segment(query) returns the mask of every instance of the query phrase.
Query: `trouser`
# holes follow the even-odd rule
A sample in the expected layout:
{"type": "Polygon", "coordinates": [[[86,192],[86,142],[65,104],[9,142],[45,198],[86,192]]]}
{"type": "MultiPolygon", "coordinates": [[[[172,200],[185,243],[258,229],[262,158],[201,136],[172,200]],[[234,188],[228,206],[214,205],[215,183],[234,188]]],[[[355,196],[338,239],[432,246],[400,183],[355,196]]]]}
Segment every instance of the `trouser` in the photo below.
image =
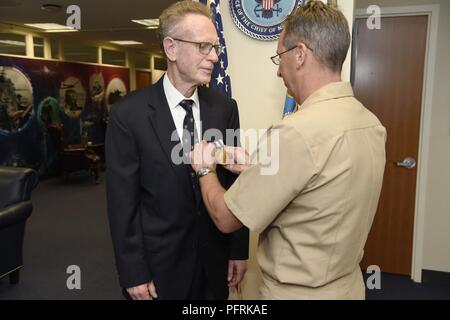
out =
{"type": "Polygon", "coordinates": [[[203,265],[201,261],[197,260],[191,285],[188,295],[187,300],[210,300],[221,299],[221,297],[215,297],[209,285],[205,270],[203,265]]]}

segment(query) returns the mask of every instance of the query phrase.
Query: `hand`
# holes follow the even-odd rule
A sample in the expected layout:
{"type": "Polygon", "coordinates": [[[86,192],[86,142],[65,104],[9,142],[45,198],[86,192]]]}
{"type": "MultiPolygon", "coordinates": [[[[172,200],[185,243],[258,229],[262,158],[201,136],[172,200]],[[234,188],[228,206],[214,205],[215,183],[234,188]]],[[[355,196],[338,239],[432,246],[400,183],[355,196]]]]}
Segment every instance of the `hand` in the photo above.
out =
{"type": "Polygon", "coordinates": [[[217,169],[216,168],[215,151],[215,145],[211,143],[207,143],[206,141],[201,141],[194,146],[194,150],[191,153],[191,164],[194,171],[196,172],[205,167],[208,167],[213,170],[217,169]]]}
{"type": "Polygon", "coordinates": [[[227,161],[228,165],[224,165],[224,168],[236,174],[239,174],[246,170],[250,165],[250,157],[248,153],[245,149],[240,147],[236,147],[224,146],[225,151],[227,155],[227,161]]]}
{"type": "Polygon", "coordinates": [[[238,285],[242,280],[247,270],[247,261],[245,260],[229,260],[228,275],[228,286],[230,287],[234,287],[238,285]]]}
{"type": "Polygon", "coordinates": [[[153,281],[149,282],[151,283],[144,284],[126,289],[128,293],[133,300],[150,300],[155,299],[158,297],[156,291],[153,281]]]}

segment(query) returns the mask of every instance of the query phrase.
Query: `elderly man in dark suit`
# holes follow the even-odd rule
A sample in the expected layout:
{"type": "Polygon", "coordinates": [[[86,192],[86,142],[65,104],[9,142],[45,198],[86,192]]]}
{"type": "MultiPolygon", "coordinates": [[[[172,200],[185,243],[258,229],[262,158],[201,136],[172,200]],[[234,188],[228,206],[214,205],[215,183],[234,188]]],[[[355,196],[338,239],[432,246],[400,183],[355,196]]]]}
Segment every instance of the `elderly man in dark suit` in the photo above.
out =
{"type": "MultiPolygon", "coordinates": [[[[106,148],[108,213],[120,283],[132,299],[227,299],[229,286],[236,286],[242,279],[247,268],[248,248],[248,229],[243,228],[232,234],[227,235],[219,231],[209,217],[202,199],[197,175],[186,160],[193,145],[202,138],[201,133],[214,128],[225,137],[227,129],[239,129],[239,119],[236,101],[202,86],[210,82],[214,62],[218,61],[220,47],[209,8],[201,4],[189,1],[181,1],[174,4],[165,10],[160,17],[160,40],[168,65],[167,73],[153,86],[131,93],[112,107],[108,125],[106,148]]],[[[227,189],[234,181],[236,176],[218,167],[217,174],[223,186],[227,189]]],[[[224,141],[228,144],[238,144],[236,141],[224,141]]]]}

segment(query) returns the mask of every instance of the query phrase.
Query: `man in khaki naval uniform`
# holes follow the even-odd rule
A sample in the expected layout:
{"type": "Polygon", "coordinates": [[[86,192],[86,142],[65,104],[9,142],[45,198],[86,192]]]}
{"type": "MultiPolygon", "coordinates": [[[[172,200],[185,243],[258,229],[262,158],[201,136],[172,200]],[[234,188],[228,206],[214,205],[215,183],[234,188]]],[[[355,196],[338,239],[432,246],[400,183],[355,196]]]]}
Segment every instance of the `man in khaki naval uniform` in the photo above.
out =
{"type": "MultiPolygon", "coordinates": [[[[261,170],[263,165],[235,165],[225,166],[230,170],[242,174],[227,192],[221,187],[214,172],[216,164],[211,156],[214,146],[205,142],[197,145],[192,155],[194,168],[201,177],[200,182],[204,201],[213,220],[222,232],[230,232],[239,228],[242,224],[260,234],[258,260],[262,270],[263,282],[260,289],[263,299],[365,299],[365,290],[359,263],[363,255],[363,249],[377,208],[384,172],[386,131],[377,118],[354,98],[351,84],[341,81],[340,77],[342,65],[349,47],[350,37],[345,17],[337,10],[318,1],[311,1],[288,17],[278,45],[277,55],[272,60],[279,65],[278,74],[300,104],[299,111],[272,127],[260,145],[279,143],[279,153],[268,153],[273,161],[277,161],[278,171],[274,174],[264,175],[261,170]]],[[[228,148],[228,152],[242,156],[244,151],[228,148]]]]}

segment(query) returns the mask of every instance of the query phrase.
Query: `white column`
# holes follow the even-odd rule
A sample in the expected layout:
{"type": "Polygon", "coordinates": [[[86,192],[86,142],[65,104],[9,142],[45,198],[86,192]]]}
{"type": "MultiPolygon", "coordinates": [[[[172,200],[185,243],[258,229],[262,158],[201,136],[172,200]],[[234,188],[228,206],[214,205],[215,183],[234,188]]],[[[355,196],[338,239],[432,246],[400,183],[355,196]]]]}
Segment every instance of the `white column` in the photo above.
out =
{"type": "Polygon", "coordinates": [[[27,33],[25,37],[26,49],[26,56],[31,58],[34,57],[34,50],[33,35],[29,33],[27,33]]]}

